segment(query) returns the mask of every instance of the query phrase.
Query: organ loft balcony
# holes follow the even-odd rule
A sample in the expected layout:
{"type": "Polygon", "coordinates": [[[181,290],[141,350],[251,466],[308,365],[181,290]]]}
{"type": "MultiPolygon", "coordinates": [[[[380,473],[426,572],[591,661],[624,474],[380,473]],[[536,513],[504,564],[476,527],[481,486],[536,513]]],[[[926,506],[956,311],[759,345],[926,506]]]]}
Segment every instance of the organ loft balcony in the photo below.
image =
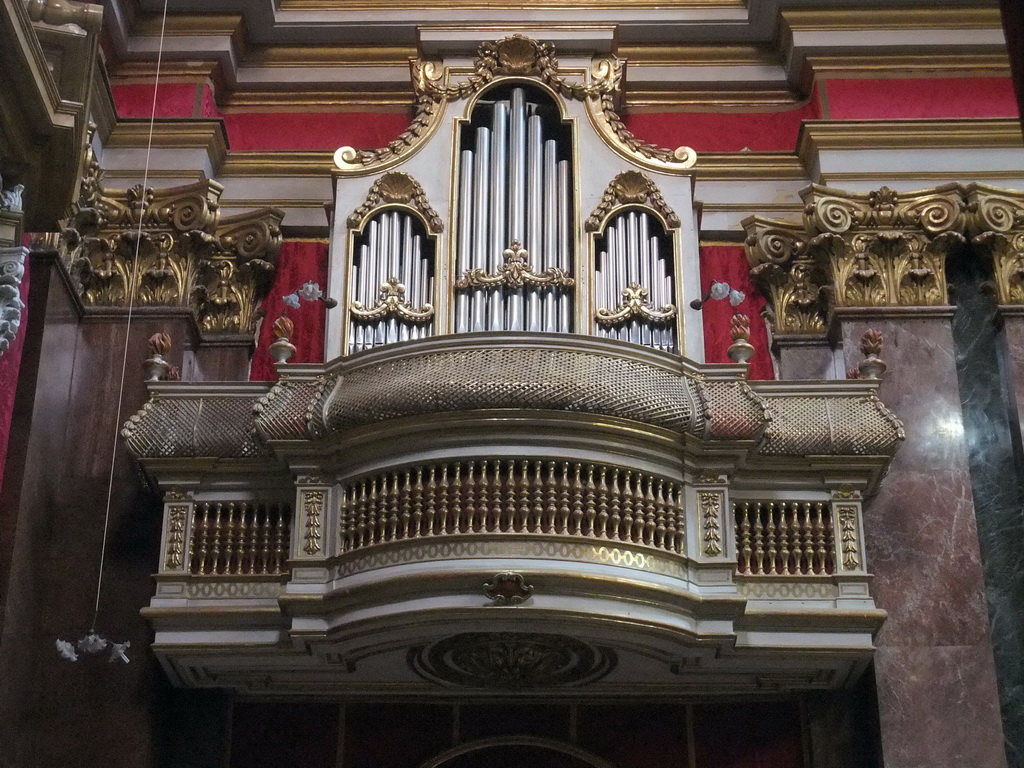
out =
{"type": "Polygon", "coordinates": [[[332,238],[324,364],[288,363],[290,321],[280,321],[276,383],[152,382],[150,401],[125,425],[125,442],[165,501],[160,566],[147,616],[155,629],[154,650],[176,684],[253,693],[395,695],[579,694],[733,692],[835,688],[851,684],[872,658],[873,638],[886,616],[872,600],[861,513],[903,437],[901,425],[877,398],[877,380],[750,381],[745,363],[705,364],[698,302],[701,298],[691,152],[642,145],[623,130],[614,109],[623,71],[615,59],[555,62],[550,47],[518,36],[482,45],[473,70],[422,61],[412,65],[421,110],[407,134],[384,150],[338,150],[332,238]]]}

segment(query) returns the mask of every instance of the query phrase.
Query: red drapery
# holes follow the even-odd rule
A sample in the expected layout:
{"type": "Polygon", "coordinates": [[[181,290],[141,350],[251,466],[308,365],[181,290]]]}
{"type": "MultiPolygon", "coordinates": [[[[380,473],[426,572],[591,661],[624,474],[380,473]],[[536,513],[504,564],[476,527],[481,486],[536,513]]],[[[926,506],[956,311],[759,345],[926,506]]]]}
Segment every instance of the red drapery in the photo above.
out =
{"type": "Polygon", "coordinates": [[[710,300],[705,303],[702,311],[705,341],[705,357],[708,363],[719,363],[730,362],[726,351],[731,344],[730,323],[732,315],[737,312],[747,315],[750,319],[750,342],[757,350],[750,362],[750,379],[770,380],[775,378],[768,342],[766,325],[762,315],[766,302],[751,281],[748,263],[742,245],[705,245],[700,248],[701,285],[703,293],[707,293],[713,281],[727,282],[733,288],[746,293],[746,299],[734,309],[727,300],[710,300]]]}
{"type": "MultiPolygon", "coordinates": [[[[0,357],[0,393],[0,485],[2,483],[8,447],[23,346],[27,331],[28,311],[26,306],[22,313],[18,333],[10,346],[0,357]]],[[[21,300],[27,305],[29,285],[29,262],[26,258],[20,290],[21,300]]]]}
{"type": "Polygon", "coordinates": [[[307,281],[317,282],[326,293],[328,270],[328,244],[319,240],[289,240],[283,244],[278,258],[273,287],[263,303],[264,317],[250,371],[250,379],[256,381],[271,381],[276,379],[274,365],[267,348],[273,342],[272,325],[285,309],[295,328],[291,342],[298,349],[292,363],[323,362],[326,309],[322,301],[307,302],[303,301],[298,309],[286,308],[282,297],[295,291],[307,281]]]}

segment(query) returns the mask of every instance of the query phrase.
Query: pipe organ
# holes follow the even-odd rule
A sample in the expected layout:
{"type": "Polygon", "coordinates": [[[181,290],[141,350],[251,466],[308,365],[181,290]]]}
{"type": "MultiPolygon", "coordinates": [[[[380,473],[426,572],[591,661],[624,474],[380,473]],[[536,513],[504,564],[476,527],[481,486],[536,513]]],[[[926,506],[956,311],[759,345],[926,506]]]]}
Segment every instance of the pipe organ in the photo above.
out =
{"type": "Polygon", "coordinates": [[[676,339],[674,321],[676,317],[672,242],[656,217],[648,211],[631,209],[614,215],[598,242],[595,264],[595,302],[598,308],[595,314],[594,329],[597,335],[652,347],[665,352],[676,352],[676,339]]]}
{"type": "Polygon", "coordinates": [[[458,240],[456,263],[455,331],[538,331],[568,333],[572,331],[572,301],[573,221],[571,201],[571,141],[547,95],[516,85],[505,100],[496,88],[495,98],[477,100],[469,125],[461,130],[457,210],[458,240]],[[522,259],[521,266],[530,268],[520,280],[509,268],[512,259],[522,259]]]}
{"type": "Polygon", "coordinates": [[[431,303],[433,279],[431,248],[422,224],[415,215],[399,210],[383,210],[372,217],[356,241],[353,263],[348,351],[353,353],[379,346],[432,335],[433,309],[431,303]]]}
{"type": "Polygon", "coordinates": [[[435,335],[493,332],[585,334],[703,360],[700,315],[682,316],[690,300],[701,296],[691,169],[695,158],[689,149],[665,150],[636,140],[615,112],[625,63],[615,58],[576,61],[564,70],[550,47],[518,35],[482,45],[473,69],[427,60],[412,61],[413,83],[418,95],[418,111],[408,131],[382,150],[342,148],[336,153],[334,230],[332,236],[330,294],[347,298],[328,321],[328,357],[435,335]]]}

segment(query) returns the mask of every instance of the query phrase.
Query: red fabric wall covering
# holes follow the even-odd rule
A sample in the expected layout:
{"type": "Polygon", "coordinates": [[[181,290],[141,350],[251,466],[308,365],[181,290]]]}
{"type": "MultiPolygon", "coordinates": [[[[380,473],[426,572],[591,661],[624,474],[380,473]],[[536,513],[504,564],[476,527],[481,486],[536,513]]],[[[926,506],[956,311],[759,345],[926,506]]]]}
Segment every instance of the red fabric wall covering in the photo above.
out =
{"type": "MultiPolygon", "coordinates": [[[[0,419],[0,483],[2,483],[8,447],[23,346],[27,331],[28,313],[27,308],[22,313],[19,330],[12,344],[0,357],[0,419]]],[[[22,301],[27,304],[29,285],[29,264],[27,258],[24,267],[24,274],[20,288],[20,296],[22,301]]]]}
{"type": "Polygon", "coordinates": [[[274,363],[268,352],[269,345],[274,341],[272,325],[285,309],[295,328],[291,343],[296,346],[297,352],[291,363],[322,362],[324,358],[326,310],[323,301],[303,302],[298,309],[285,308],[282,297],[295,291],[307,281],[317,282],[326,292],[328,269],[328,244],[319,240],[289,240],[284,243],[278,257],[273,286],[263,303],[264,316],[250,370],[250,381],[272,381],[276,379],[274,363]]]}
{"type": "Polygon", "coordinates": [[[833,79],[829,79],[824,84],[831,119],[992,118],[1017,116],[1017,106],[1012,79],[1007,77],[987,77],[981,78],[833,79]]]}
{"type": "MultiPolygon", "coordinates": [[[[161,82],[158,90],[156,116],[160,118],[189,118],[194,117],[197,83],[183,83],[161,82]]],[[[153,106],[153,83],[116,85],[112,86],[112,92],[118,116],[122,118],[150,118],[153,106]]]]}
{"type": "Polygon", "coordinates": [[[822,118],[822,112],[818,90],[816,85],[810,100],[803,105],[774,111],[641,113],[625,116],[625,125],[641,140],[666,147],[688,146],[699,152],[737,152],[746,149],[753,151],[794,151],[802,120],[822,118]]]}
{"type": "MultiPolygon", "coordinates": [[[[386,146],[409,126],[410,116],[406,113],[338,112],[276,112],[272,113],[240,112],[223,114],[218,108],[210,85],[204,85],[198,111],[200,117],[224,118],[230,149],[235,150],[335,150],[339,147],[376,148],[386,146]]],[[[197,83],[162,83],[158,91],[156,116],[160,118],[190,118],[196,116],[197,83]]],[[[126,84],[113,86],[112,90],[119,117],[149,118],[152,110],[153,84],[126,84]]]]}
{"type": "Polygon", "coordinates": [[[705,360],[710,363],[731,363],[726,352],[732,341],[730,333],[730,323],[732,315],[737,312],[747,315],[750,319],[751,334],[749,341],[757,350],[750,362],[749,378],[757,380],[770,380],[775,378],[765,321],[761,315],[767,302],[752,283],[743,245],[703,245],[700,249],[700,260],[702,293],[707,293],[713,281],[725,282],[746,294],[745,300],[734,309],[727,300],[709,300],[704,304],[702,312],[705,341],[705,360]]]}

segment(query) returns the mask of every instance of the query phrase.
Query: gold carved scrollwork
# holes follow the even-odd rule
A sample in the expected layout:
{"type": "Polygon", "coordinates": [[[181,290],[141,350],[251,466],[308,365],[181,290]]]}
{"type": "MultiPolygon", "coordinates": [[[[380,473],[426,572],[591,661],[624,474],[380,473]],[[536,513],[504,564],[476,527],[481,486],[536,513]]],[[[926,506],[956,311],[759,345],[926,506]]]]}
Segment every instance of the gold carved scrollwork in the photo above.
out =
{"type": "Polygon", "coordinates": [[[676,228],[680,226],[680,218],[667,203],[662,194],[655,184],[647,175],[637,171],[626,171],[616,176],[606,189],[599,204],[585,222],[585,229],[589,232],[598,232],[610,213],[619,206],[631,204],[649,205],[662,216],[669,227],[676,228]]]}
{"type": "Polygon", "coordinates": [[[967,190],[969,229],[973,243],[990,259],[994,278],[997,302],[1004,305],[1024,304],[1024,193],[1018,191],[1001,189],[981,184],[969,184],[967,190]]]}
{"type": "Polygon", "coordinates": [[[350,229],[361,229],[366,221],[378,207],[391,204],[407,205],[421,214],[427,225],[427,229],[430,234],[437,234],[443,231],[443,223],[439,215],[431,206],[421,185],[409,174],[398,172],[389,172],[380,177],[373,185],[365,201],[347,218],[347,224],[350,229]]]}
{"type": "Polygon", "coordinates": [[[128,190],[106,190],[102,184],[102,172],[91,151],[87,151],[80,199],[62,229],[59,247],[64,260],[77,283],[80,296],[87,306],[192,306],[204,333],[250,334],[254,329],[256,305],[269,288],[276,257],[282,243],[280,224],[284,212],[269,208],[229,217],[221,217],[218,203],[223,187],[210,180],[159,190],[138,185],[128,190]]]}
{"type": "Polygon", "coordinates": [[[303,551],[309,555],[315,555],[321,551],[321,535],[322,515],[324,510],[325,492],[321,490],[305,490],[301,492],[304,521],[304,542],[303,551]]]}
{"type": "Polygon", "coordinates": [[[496,286],[519,288],[525,285],[541,287],[557,287],[570,288],[574,286],[574,280],[565,273],[562,269],[551,267],[538,274],[527,261],[529,255],[519,240],[513,240],[509,247],[503,251],[503,263],[494,274],[488,274],[485,270],[478,268],[467,271],[455,284],[456,289],[462,290],[473,287],[496,286]]]}
{"type": "Polygon", "coordinates": [[[672,304],[667,304],[660,309],[654,309],[648,300],[648,290],[636,283],[632,283],[621,293],[625,300],[614,309],[599,308],[595,314],[595,320],[602,325],[614,325],[635,317],[639,317],[654,322],[666,322],[676,317],[678,309],[672,304]]]}
{"type": "Polygon", "coordinates": [[[415,59],[411,61],[411,81],[417,98],[414,118],[408,129],[383,149],[359,150],[345,145],[335,152],[335,163],[342,173],[359,175],[392,166],[415,153],[440,125],[444,105],[449,102],[470,97],[499,77],[534,77],[565,98],[585,101],[592,122],[602,136],[615,151],[627,158],[658,171],[686,170],[696,163],[696,154],[689,148],[665,149],[639,140],[629,131],[616,111],[616,97],[620,90],[624,71],[623,62],[615,57],[599,58],[593,64],[588,75],[579,80],[570,80],[561,73],[553,45],[517,34],[499,40],[482,43],[478,49],[472,73],[462,79],[454,80],[452,70],[433,60],[415,59]]]}
{"type": "Polygon", "coordinates": [[[427,304],[417,309],[404,299],[406,287],[402,285],[397,277],[390,277],[387,282],[380,286],[380,297],[377,303],[367,310],[359,301],[353,301],[351,311],[352,316],[360,320],[375,320],[383,317],[394,316],[413,323],[426,323],[434,316],[434,309],[431,304],[427,304]]]}

